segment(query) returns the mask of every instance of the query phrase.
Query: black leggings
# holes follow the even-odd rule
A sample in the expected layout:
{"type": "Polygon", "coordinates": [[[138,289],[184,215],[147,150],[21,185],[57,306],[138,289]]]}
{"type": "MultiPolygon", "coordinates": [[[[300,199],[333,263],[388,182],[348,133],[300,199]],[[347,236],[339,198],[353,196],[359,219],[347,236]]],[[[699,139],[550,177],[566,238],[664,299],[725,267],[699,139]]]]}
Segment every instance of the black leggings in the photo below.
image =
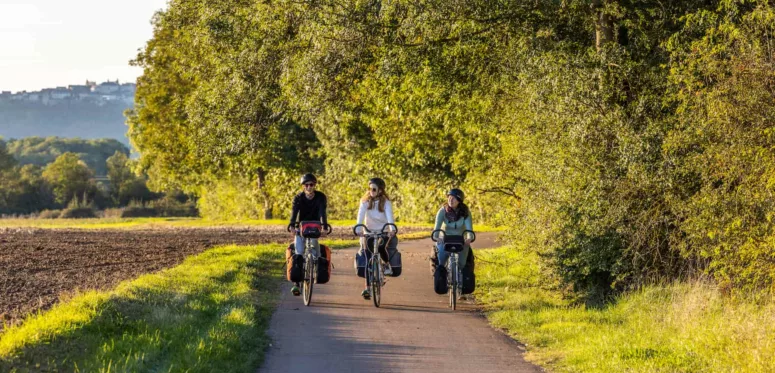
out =
{"type": "MultiPolygon", "coordinates": [[[[388,240],[381,240],[381,244],[379,245],[378,250],[380,256],[383,262],[388,263],[389,259],[388,248],[389,248],[393,251],[397,250],[397,245],[398,241],[396,235],[388,240]]],[[[368,238],[366,243],[369,250],[373,252],[374,244],[374,238],[368,238]]]]}

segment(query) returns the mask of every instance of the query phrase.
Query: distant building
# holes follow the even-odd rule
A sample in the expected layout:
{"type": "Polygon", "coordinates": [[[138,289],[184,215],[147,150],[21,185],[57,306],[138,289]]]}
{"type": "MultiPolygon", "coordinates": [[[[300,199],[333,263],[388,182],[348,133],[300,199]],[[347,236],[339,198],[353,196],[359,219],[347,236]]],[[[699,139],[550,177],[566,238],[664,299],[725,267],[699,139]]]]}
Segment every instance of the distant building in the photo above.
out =
{"type": "Polygon", "coordinates": [[[93,87],[89,85],[72,85],[68,86],[68,88],[75,97],[83,93],[91,93],[93,87]]]}
{"type": "Polygon", "coordinates": [[[57,87],[57,88],[53,90],[50,94],[51,99],[58,100],[63,100],[68,98],[72,96],[69,90],[65,87],[57,87]]]}
{"type": "Polygon", "coordinates": [[[96,86],[94,90],[95,93],[102,94],[109,94],[118,92],[120,90],[120,86],[118,82],[119,81],[113,82],[107,81],[96,86]]]}

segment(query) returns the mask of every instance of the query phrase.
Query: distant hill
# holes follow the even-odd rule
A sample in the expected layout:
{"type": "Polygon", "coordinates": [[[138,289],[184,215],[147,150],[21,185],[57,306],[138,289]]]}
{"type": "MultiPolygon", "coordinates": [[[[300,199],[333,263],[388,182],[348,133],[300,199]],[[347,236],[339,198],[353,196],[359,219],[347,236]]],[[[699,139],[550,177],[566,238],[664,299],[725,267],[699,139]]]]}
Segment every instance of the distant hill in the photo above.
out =
{"type": "Polygon", "coordinates": [[[127,129],[123,112],[130,106],[122,102],[112,102],[99,104],[90,102],[73,101],[65,102],[54,105],[46,105],[39,103],[4,101],[0,101],[0,137],[8,138],[22,138],[35,136],[46,137],[54,136],[72,138],[77,137],[87,139],[112,138],[117,140],[126,145],[130,144],[126,135],[127,129]]]}
{"type": "Polygon", "coordinates": [[[30,137],[21,139],[6,141],[6,146],[9,153],[18,161],[19,165],[33,164],[44,167],[66,152],[76,153],[88,166],[94,170],[97,176],[103,176],[107,174],[106,159],[111,156],[117,151],[129,155],[129,149],[122,143],[114,139],[91,139],[87,140],[78,138],[38,137],[30,137]]]}

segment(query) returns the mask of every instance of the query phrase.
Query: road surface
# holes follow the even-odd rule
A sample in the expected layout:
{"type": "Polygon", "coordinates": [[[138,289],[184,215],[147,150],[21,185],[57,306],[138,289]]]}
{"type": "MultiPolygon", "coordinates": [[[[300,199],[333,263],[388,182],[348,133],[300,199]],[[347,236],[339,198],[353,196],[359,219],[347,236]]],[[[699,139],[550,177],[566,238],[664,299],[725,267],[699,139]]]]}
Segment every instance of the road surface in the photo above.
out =
{"type": "MultiPolygon", "coordinates": [[[[524,361],[522,346],[499,331],[492,329],[470,301],[459,303],[456,312],[448,308],[448,296],[435,294],[427,260],[432,242],[427,239],[401,242],[399,246],[403,261],[403,274],[397,278],[390,278],[382,291],[381,308],[375,308],[372,302],[362,299],[360,294],[364,287],[364,280],[356,276],[353,264],[356,248],[333,251],[334,272],[328,284],[314,286],[311,306],[304,306],[302,297],[294,297],[290,292],[290,283],[283,287],[282,299],[271,321],[269,332],[272,341],[260,372],[266,373],[347,372],[542,372],[539,368],[524,361]]],[[[496,247],[495,235],[482,233],[473,245],[477,248],[496,247]]]]}

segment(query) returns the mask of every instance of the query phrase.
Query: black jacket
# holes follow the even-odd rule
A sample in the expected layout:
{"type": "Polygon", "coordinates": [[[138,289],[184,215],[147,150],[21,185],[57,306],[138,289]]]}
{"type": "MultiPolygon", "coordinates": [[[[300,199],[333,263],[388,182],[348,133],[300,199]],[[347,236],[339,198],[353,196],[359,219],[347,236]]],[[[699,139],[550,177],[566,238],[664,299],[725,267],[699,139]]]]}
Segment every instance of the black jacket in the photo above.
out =
{"type": "Polygon", "coordinates": [[[301,221],[320,221],[324,224],[327,224],[327,199],[324,193],[315,190],[315,195],[311,200],[306,197],[304,192],[301,192],[294,197],[292,205],[292,214],[290,222],[293,225],[301,221]]]}

